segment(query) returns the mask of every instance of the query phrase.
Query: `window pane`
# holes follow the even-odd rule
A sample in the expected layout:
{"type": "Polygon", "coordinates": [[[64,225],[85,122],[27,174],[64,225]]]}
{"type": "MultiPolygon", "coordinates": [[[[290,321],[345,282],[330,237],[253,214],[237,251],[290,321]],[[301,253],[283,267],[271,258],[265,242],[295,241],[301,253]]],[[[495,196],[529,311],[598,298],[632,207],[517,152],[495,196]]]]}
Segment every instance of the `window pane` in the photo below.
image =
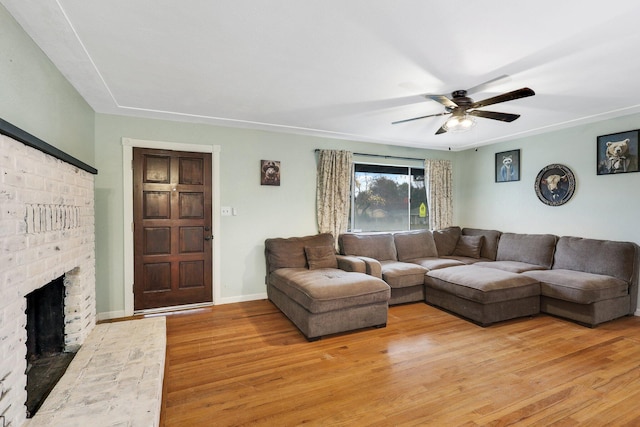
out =
{"type": "Polygon", "coordinates": [[[352,224],[352,231],[393,231],[409,229],[409,175],[405,174],[358,171],[356,167],[354,189],[354,212],[352,224]]]}
{"type": "Polygon", "coordinates": [[[424,177],[424,169],[412,169],[411,184],[410,222],[410,229],[428,229],[427,204],[424,177]]]}

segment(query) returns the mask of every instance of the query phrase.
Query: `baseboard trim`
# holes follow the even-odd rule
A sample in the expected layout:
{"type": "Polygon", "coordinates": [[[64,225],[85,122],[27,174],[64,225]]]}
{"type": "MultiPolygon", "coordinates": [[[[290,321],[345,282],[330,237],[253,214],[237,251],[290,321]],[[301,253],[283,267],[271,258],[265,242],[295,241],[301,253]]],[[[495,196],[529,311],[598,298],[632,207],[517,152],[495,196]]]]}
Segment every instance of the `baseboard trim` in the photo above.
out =
{"type": "Polygon", "coordinates": [[[634,316],[639,316],[640,318],[640,308],[639,308],[635,311],[634,316]]]}

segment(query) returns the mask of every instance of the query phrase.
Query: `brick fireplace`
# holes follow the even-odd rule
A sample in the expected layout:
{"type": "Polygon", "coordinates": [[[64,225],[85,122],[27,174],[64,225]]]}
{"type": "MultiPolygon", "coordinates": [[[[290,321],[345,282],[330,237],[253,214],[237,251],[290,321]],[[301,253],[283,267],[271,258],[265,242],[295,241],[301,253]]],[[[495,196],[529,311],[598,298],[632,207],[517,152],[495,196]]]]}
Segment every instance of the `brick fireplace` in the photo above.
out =
{"type": "Polygon", "coordinates": [[[0,425],[21,426],[26,420],[26,373],[27,336],[26,295],[46,285],[64,275],[64,351],[77,351],[96,323],[95,289],[94,175],[97,171],[22,131],[7,134],[4,127],[0,140],[0,425]]]}

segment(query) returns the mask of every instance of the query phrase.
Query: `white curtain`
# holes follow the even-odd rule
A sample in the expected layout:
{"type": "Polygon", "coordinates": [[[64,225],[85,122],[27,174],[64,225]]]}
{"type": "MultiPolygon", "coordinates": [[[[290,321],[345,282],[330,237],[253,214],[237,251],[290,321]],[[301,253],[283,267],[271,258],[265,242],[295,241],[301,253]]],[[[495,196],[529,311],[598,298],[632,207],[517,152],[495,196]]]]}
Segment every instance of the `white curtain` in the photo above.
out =
{"type": "Polygon", "coordinates": [[[426,159],[424,163],[425,167],[425,186],[427,195],[427,199],[429,222],[429,229],[434,230],[442,229],[452,225],[453,221],[452,190],[452,169],[450,160],[444,160],[426,159]]]}
{"type": "Polygon", "coordinates": [[[319,150],[317,174],[317,212],[318,232],[323,233],[328,232],[333,234],[336,244],[339,234],[347,230],[349,216],[352,169],[352,162],[353,156],[351,152],[338,150],[319,150]]]}

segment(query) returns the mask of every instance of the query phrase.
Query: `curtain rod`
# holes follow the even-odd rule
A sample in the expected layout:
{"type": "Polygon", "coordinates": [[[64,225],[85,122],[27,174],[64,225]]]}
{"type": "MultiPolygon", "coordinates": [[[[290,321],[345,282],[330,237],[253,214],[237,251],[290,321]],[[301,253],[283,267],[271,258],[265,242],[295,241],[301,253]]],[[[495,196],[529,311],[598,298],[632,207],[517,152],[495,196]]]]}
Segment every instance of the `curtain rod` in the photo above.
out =
{"type": "MultiPolygon", "coordinates": [[[[373,154],[361,153],[353,153],[353,155],[364,156],[375,157],[380,158],[391,159],[412,160],[420,161],[424,161],[426,159],[420,158],[402,157],[398,156],[386,155],[373,154]]],[[[315,152],[317,152],[321,151],[320,149],[316,149],[315,152]]]]}

